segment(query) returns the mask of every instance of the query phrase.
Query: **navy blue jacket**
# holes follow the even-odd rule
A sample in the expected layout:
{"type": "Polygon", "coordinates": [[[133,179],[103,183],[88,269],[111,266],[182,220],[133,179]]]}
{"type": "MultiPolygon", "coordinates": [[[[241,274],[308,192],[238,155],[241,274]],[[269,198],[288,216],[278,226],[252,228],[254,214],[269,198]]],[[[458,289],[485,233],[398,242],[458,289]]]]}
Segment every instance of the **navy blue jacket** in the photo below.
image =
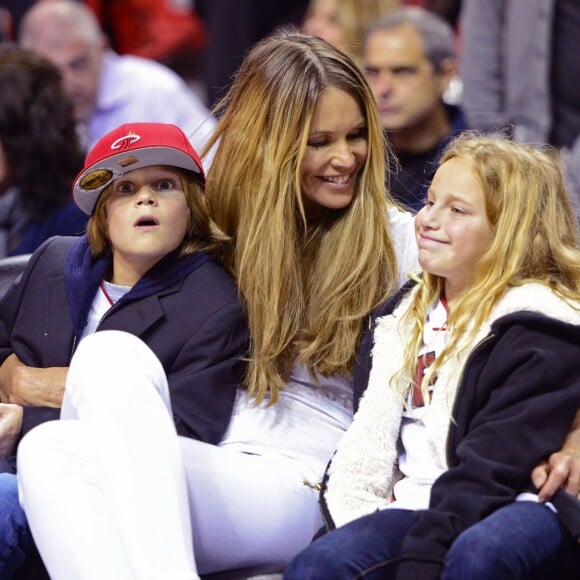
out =
{"type": "MultiPolygon", "coordinates": [[[[237,389],[243,378],[249,341],[247,323],[234,282],[220,266],[209,259],[192,272],[152,294],[116,305],[101,321],[98,330],[124,330],[141,338],[159,358],[167,375],[176,430],[180,435],[215,444],[221,440],[229,422],[237,389]]],[[[76,238],[59,237],[50,239],[33,254],[19,284],[11,289],[0,303],[0,364],[14,352],[24,364],[35,367],[69,366],[75,342],[70,302],[67,298],[64,273],[68,254],[76,238]]],[[[43,421],[58,418],[60,410],[43,407],[24,407],[23,434],[43,421]]]]}

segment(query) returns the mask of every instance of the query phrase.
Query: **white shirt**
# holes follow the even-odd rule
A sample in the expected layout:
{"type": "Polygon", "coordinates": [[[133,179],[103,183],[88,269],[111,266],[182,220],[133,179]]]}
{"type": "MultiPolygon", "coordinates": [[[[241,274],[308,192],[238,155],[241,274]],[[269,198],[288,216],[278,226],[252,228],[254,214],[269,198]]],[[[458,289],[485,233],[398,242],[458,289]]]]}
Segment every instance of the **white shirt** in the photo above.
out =
{"type": "Polygon", "coordinates": [[[337,375],[330,377],[320,377],[317,385],[304,366],[296,364],[284,389],[280,392],[278,403],[267,408],[268,399],[258,406],[249,400],[245,391],[239,390],[231,421],[220,446],[227,446],[243,452],[276,456],[298,461],[302,464],[304,477],[311,484],[319,483],[324,470],[342,435],[352,421],[353,407],[352,380],[348,377],[337,375]]]}
{"type": "Polygon", "coordinates": [[[89,312],[87,322],[82,334],[81,339],[90,334],[95,332],[101,320],[112,306],[125,294],[131,289],[131,287],[116,285],[104,280],[96,293],[89,312]]]}
{"type": "Polygon", "coordinates": [[[119,55],[109,50],[105,57],[100,82],[96,108],[88,121],[88,148],[92,147],[98,139],[121,124],[131,122],[161,122],[173,124],[181,128],[199,153],[216,126],[216,120],[197,96],[175,72],[160,63],[150,60],[129,55],[119,55]]]}
{"type": "Polygon", "coordinates": [[[408,273],[419,269],[418,260],[418,251],[414,227],[414,217],[411,213],[404,211],[400,211],[394,207],[390,207],[388,213],[391,229],[391,233],[395,248],[398,265],[398,287],[402,286],[408,279],[408,273]]]}
{"type": "MultiPolygon", "coordinates": [[[[425,409],[422,393],[410,391],[406,409],[403,414],[400,436],[402,450],[399,456],[399,469],[404,477],[394,485],[393,493],[395,500],[386,507],[411,510],[428,509],[432,484],[446,469],[436,459],[436,455],[431,447],[423,420],[425,409]]],[[[423,346],[419,349],[416,382],[421,379],[425,371],[441,353],[448,341],[449,336],[446,328],[447,320],[447,310],[439,299],[429,310],[423,332],[423,346]]],[[[428,389],[431,393],[436,383],[428,389]]]]}
{"type": "MultiPolygon", "coordinates": [[[[326,466],[340,439],[352,421],[353,409],[352,378],[346,376],[318,377],[318,384],[310,375],[304,366],[295,364],[288,383],[281,392],[277,404],[267,407],[267,402],[257,406],[249,400],[245,391],[238,392],[231,421],[223,440],[220,444],[244,452],[262,455],[272,454],[302,463],[304,478],[312,484],[319,483],[326,466]]],[[[409,213],[390,208],[389,213],[393,239],[399,262],[399,286],[406,281],[408,272],[417,268],[417,249],[414,232],[413,217],[409,213]]]]}

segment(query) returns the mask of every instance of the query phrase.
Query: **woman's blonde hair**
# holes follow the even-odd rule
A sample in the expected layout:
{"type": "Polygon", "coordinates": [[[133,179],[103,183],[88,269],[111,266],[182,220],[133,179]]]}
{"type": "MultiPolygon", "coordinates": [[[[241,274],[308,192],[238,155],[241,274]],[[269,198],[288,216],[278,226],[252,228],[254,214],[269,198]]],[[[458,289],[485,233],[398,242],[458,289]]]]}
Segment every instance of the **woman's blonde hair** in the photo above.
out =
{"type": "MultiPolygon", "coordinates": [[[[223,237],[216,226],[210,220],[204,194],[204,185],[193,172],[174,167],[169,167],[180,175],[189,213],[186,232],[180,248],[180,256],[200,251],[216,253],[223,237]]],[[[112,251],[109,233],[106,207],[107,201],[111,195],[114,181],[100,194],[87,226],[87,235],[92,255],[96,258],[111,255],[112,251]]]]}
{"type": "MultiPolygon", "coordinates": [[[[459,298],[449,315],[448,326],[451,336],[449,343],[427,372],[422,384],[423,391],[444,362],[461,351],[459,344],[465,345],[486,321],[508,287],[518,286],[531,281],[544,284],[565,300],[574,301],[580,299],[580,249],[577,225],[556,152],[547,147],[542,148],[467,132],[451,142],[442,156],[441,164],[453,158],[468,159],[471,163],[473,172],[483,189],[486,212],[494,234],[492,245],[479,261],[472,287],[459,298]]],[[[429,307],[440,297],[444,288],[444,279],[426,272],[411,307],[403,318],[413,325],[402,371],[394,377],[399,389],[407,388],[416,366],[417,354],[422,341],[423,324],[429,307]]]]}
{"type": "Polygon", "coordinates": [[[269,392],[274,403],[296,359],[324,376],[351,371],[362,326],[369,313],[392,292],[396,283],[396,259],[388,221],[388,198],[384,188],[386,147],[371,90],[355,63],[323,40],[291,31],[280,31],[257,44],[246,57],[230,89],[217,110],[223,111],[216,131],[206,151],[219,141],[207,180],[206,191],[211,217],[231,239],[222,259],[235,278],[247,307],[252,339],[252,348],[247,379],[248,391],[260,402],[269,392]],[[306,150],[312,114],[324,91],[331,86],[345,91],[356,100],[366,121],[368,156],[356,182],[354,201],[344,210],[327,210],[320,222],[309,224],[304,211],[300,182],[300,165],[306,150]]]}

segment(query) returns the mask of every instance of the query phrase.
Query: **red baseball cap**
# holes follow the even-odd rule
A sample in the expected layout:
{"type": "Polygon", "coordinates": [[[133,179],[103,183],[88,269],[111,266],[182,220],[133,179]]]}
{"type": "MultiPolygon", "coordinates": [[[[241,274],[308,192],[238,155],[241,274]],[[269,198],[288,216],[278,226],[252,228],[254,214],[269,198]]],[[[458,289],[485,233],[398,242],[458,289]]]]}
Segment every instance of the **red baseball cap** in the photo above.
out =
{"type": "Polygon", "coordinates": [[[205,177],[199,156],[181,129],[174,125],[163,123],[130,123],[122,125],[105,135],[95,144],[86,157],[84,168],[75,179],[73,185],[73,196],[77,205],[84,213],[91,215],[100,194],[112,181],[133,170],[154,165],[161,165],[182,168],[193,172],[203,181],[205,177]]]}

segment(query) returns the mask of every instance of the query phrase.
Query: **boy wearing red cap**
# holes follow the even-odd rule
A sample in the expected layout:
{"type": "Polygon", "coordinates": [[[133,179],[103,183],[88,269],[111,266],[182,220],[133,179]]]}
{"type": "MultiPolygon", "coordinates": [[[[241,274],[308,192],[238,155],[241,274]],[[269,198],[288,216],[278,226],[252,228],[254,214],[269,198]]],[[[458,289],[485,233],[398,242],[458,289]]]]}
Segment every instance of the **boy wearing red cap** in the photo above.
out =
{"type": "MultiPolygon", "coordinates": [[[[108,427],[109,441],[96,440],[90,417],[82,416],[86,400],[110,407],[112,418],[119,409],[129,410],[138,401],[140,409],[156,409],[165,415],[156,423],[180,435],[209,443],[219,443],[228,424],[236,393],[244,374],[248,337],[246,321],[233,280],[210,257],[219,247],[203,199],[204,173],[198,156],[181,130],[171,124],[135,123],[121,126],[101,139],[87,157],[84,168],[72,185],[75,202],[90,218],[86,236],[79,238],[51,238],[32,257],[19,284],[9,292],[0,307],[0,364],[10,357],[9,363],[30,379],[4,385],[4,400],[18,404],[0,405],[0,433],[0,444],[5,456],[14,451],[21,436],[40,423],[57,418],[62,405],[61,418],[88,419],[69,423],[79,430],[70,436],[90,449],[94,444],[117,446],[122,432],[143,441],[141,448],[150,455],[152,468],[163,470],[170,457],[155,450],[157,433],[140,432],[127,413],[108,427]],[[162,410],[155,404],[159,397],[166,403],[162,410]],[[34,382],[42,387],[36,391],[28,388],[34,382]],[[62,400],[66,379],[68,392],[62,400]],[[43,394],[43,376],[47,385],[43,394]]],[[[120,467],[130,468],[131,456],[120,467]]],[[[17,519],[20,529],[24,518],[17,519]]]]}

